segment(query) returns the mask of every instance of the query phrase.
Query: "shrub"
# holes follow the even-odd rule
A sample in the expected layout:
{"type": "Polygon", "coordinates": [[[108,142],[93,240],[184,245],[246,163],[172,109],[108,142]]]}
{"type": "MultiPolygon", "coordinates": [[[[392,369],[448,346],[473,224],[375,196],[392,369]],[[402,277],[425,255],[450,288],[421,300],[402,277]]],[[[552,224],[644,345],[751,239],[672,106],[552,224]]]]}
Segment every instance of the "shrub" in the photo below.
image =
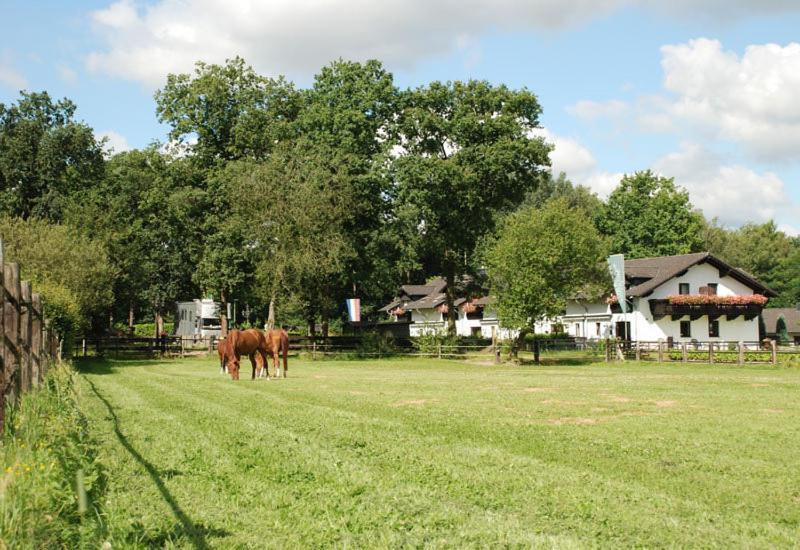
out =
{"type": "Polygon", "coordinates": [[[396,348],[393,337],[391,335],[378,332],[365,332],[362,337],[356,352],[356,356],[361,357],[373,357],[376,355],[390,355],[396,353],[396,348]]]}
{"type": "Polygon", "coordinates": [[[0,484],[0,531],[3,541],[11,547],[30,548],[60,548],[97,547],[104,533],[100,503],[106,487],[106,474],[98,458],[97,445],[89,433],[87,421],[79,406],[76,376],[70,367],[64,366],[51,369],[42,387],[23,396],[17,409],[9,409],[2,451],[3,480],[0,484]],[[77,483],[80,474],[86,493],[86,511],[80,511],[77,483]]]}
{"type": "Polygon", "coordinates": [[[454,350],[453,346],[458,346],[459,340],[458,336],[450,336],[444,331],[433,329],[422,331],[419,336],[412,338],[412,344],[417,352],[425,354],[434,354],[438,353],[440,346],[444,348],[443,353],[452,353],[454,350]]]}

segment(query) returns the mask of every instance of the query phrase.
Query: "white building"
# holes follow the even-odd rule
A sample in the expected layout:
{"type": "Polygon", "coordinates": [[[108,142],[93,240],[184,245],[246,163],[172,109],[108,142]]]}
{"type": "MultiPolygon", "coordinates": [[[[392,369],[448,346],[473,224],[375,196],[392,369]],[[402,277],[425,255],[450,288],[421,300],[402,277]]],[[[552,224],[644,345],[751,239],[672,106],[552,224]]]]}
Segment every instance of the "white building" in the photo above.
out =
{"type": "Polygon", "coordinates": [[[733,267],[708,253],[691,254],[629,260],[625,260],[626,295],[630,309],[624,315],[617,303],[589,302],[578,299],[568,302],[565,315],[560,318],[567,333],[573,336],[592,339],[610,337],[640,341],[659,341],[689,342],[694,341],[755,342],[759,340],[758,317],[768,297],[776,296],[773,291],[742,270],[733,267]]]}
{"type": "MultiPolygon", "coordinates": [[[[629,306],[629,313],[623,314],[619,305],[608,300],[592,301],[578,298],[568,301],[565,314],[551,321],[543,321],[536,324],[535,333],[565,332],[570,336],[589,339],[619,338],[627,340],[689,342],[693,341],[758,342],[758,317],[767,299],[776,295],[773,291],[742,270],[733,267],[708,253],[625,260],[626,295],[629,306]]],[[[409,322],[410,336],[446,331],[446,282],[440,278],[425,285],[404,285],[398,298],[383,308],[395,321],[402,320],[409,322]]],[[[459,311],[456,326],[458,335],[491,338],[493,329],[503,339],[514,336],[514,332],[501,328],[490,297],[468,299],[460,298],[454,302],[459,311]]]]}

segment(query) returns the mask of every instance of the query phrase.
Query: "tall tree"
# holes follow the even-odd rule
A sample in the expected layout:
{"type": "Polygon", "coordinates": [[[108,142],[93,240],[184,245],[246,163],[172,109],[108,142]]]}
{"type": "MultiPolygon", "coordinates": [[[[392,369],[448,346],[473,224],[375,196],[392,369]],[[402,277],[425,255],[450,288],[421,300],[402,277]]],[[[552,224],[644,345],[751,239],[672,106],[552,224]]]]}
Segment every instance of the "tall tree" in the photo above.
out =
{"type": "Polygon", "coordinates": [[[499,229],[497,238],[487,247],[486,265],[496,303],[498,317],[505,328],[519,331],[512,352],[519,349],[525,335],[533,331],[536,321],[554,317],[563,311],[567,299],[580,290],[606,277],[602,265],[602,259],[606,250],[604,242],[584,212],[570,207],[566,199],[562,198],[548,202],[540,209],[530,206],[522,208],[507,217],[499,229]]]}
{"type": "MultiPolygon", "coordinates": [[[[378,303],[396,288],[396,273],[391,270],[393,243],[387,232],[387,222],[391,215],[391,195],[393,184],[388,170],[390,150],[396,142],[395,129],[400,97],[391,75],[376,59],[361,63],[338,60],[323,68],[315,77],[312,87],[305,92],[302,112],[298,119],[299,129],[308,147],[334,155],[338,173],[337,186],[350,197],[349,214],[344,221],[344,230],[351,253],[337,276],[338,281],[330,286],[331,297],[338,306],[331,311],[342,311],[345,296],[359,296],[365,304],[378,303]]],[[[327,320],[323,318],[323,330],[327,320]]]]}
{"type": "Polygon", "coordinates": [[[72,194],[99,181],[103,172],[102,144],[96,140],[90,127],[74,120],[76,105],[67,98],[54,102],[46,92],[36,93],[22,92],[21,97],[15,104],[7,105],[0,103],[0,212],[26,218],[34,216],[56,221],[61,219],[65,200],[72,194]]]}
{"type": "Polygon", "coordinates": [[[631,258],[683,254],[702,250],[704,221],[701,214],[693,209],[687,191],[675,186],[673,179],[659,176],[648,170],[624,176],[619,185],[610,195],[604,214],[600,220],[600,230],[611,238],[612,252],[622,253],[631,258]]]}
{"type": "Polygon", "coordinates": [[[188,145],[195,156],[195,160],[207,167],[217,162],[247,158],[256,159],[266,158],[275,144],[294,135],[293,122],[298,113],[300,97],[293,85],[281,77],[273,79],[259,75],[239,57],[225,61],[224,65],[197,63],[193,74],[168,74],[166,85],[155,94],[159,121],[171,125],[170,138],[188,145]],[[193,137],[197,143],[191,144],[193,137]]]}
{"type": "Polygon", "coordinates": [[[535,95],[526,89],[512,90],[502,85],[495,86],[485,81],[472,80],[467,82],[435,83],[406,92],[399,122],[400,139],[405,152],[393,163],[397,180],[396,196],[406,241],[417,243],[422,248],[416,252],[430,271],[444,276],[447,282],[448,330],[454,334],[456,314],[453,304],[456,280],[470,269],[473,252],[480,238],[492,231],[499,215],[515,209],[535,187],[549,161],[549,147],[542,138],[531,137],[531,131],[539,126],[540,107],[535,95]]]}

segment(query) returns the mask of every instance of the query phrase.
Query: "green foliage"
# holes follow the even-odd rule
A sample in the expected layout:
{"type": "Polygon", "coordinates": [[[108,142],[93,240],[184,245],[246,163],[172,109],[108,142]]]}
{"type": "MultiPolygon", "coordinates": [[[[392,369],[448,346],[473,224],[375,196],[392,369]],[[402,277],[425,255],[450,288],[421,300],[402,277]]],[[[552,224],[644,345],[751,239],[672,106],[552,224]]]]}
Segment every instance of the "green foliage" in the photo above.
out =
{"type": "Polygon", "coordinates": [[[88,237],[69,227],[35,219],[23,220],[19,218],[1,217],[0,222],[0,231],[5,249],[5,261],[20,263],[21,279],[30,279],[34,292],[41,292],[47,314],[56,322],[63,335],[74,329],[81,330],[86,329],[92,316],[103,316],[113,302],[113,283],[115,272],[101,243],[88,237]]]}
{"type": "Polygon", "coordinates": [[[489,245],[485,253],[487,269],[493,292],[497,299],[496,305],[498,316],[503,326],[513,329],[530,329],[537,320],[561,314],[567,300],[589,282],[605,279],[601,263],[605,253],[604,243],[592,224],[581,211],[570,209],[563,198],[548,203],[541,209],[526,207],[508,216],[499,229],[497,238],[489,245]]]}
{"type": "Polygon", "coordinates": [[[673,179],[660,177],[648,170],[624,176],[619,185],[610,195],[603,215],[600,220],[599,227],[602,233],[610,237],[612,253],[622,253],[629,258],[636,258],[682,254],[700,251],[703,245],[702,237],[703,215],[693,209],[687,191],[675,186],[673,179]]]}
{"type": "Polygon", "coordinates": [[[438,354],[441,350],[443,354],[452,353],[458,345],[460,341],[459,337],[440,330],[431,329],[424,331],[419,335],[411,339],[412,345],[417,352],[425,354],[438,354]]]}
{"type": "Polygon", "coordinates": [[[33,216],[59,221],[66,201],[72,196],[96,182],[103,174],[103,156],[101,144],[96,141],[91,128],[74,120],[76,105],[66,98],[54,103],[46,92],[36,93],[23,92],[16,103],[8,105],[0,103],[0,213],[25,218],[33,216]]]}
{"type": "MultiPolygon", "coordinates": [[[[155,323],[138,323],[134,325],[134,336],[151,338],[155,336],[155,330],[156,328],[155,323]]],[[[172,334],[176,324],[169,322],[164,322],[163,325],[164,331],[168,334],[172,334]]]]}
{"type": "Polygon", "coordinates": [[[391,335],[378,332],[366,332],[361,335],[361,339],[355,353],[355,357],[374,358],[377,356],[386,357],[397,352],[394,339],[391,335]]]}
{"type": "Polygon", "coordinates": [[[90,433],[89,424],[81,407],[81,397],[74,372],[67,366],[51,368],[41,389],[23,395],[19,408],[11,409],[0,453],[2,457],[3,479],[0,487],[0,545],[21,548],[74,548],[97,547],[104,541],[103,506],[108,474],[100,460],[98,444],[90,433]],[[83,479],[88,505],[85,514],[79,511],[77,481],[79,474],[83,479]]]}
{"type": "Polygon", "coordinates": [[[155,93],[159,121],[171,125],[170,139],[184,142],[192,135],[198,140],[191,148],[198,161],[206,167],[217,162],[248,158],[262,159],[267,157],[275,144],[293,135],[292,123],[299,111],[300,97],[293,85],[282,78],[273,79],[260,76],[240,58],[236,57],[221,65],[196,62],[194,74],[169,74],[164,88],[155,93]]]}

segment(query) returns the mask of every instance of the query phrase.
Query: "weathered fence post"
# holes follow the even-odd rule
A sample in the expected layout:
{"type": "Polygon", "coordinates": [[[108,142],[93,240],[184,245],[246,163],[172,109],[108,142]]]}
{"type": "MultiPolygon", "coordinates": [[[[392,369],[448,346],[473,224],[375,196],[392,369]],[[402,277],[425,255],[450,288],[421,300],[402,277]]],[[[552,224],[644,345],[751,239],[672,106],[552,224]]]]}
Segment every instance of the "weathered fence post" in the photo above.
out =
{"type": "Polygon", "coordinates": [[[4,435],[5,422],[6,396],[9,386],[11,373],[8,360],[9,352],[5,337],[5,314],[6,294],[4,282],[4,252],[2,240],[0,240],[0,436],[4,435]]]}
{"type": "Polygon", "coordinates": [[[32,309],[32,326],[31,355],[34,367],[34,378],[37,385],[43,383],[43,370],[41,353],[42,343],[42,303],[40,294],[36,293],[32,293],[31,307],[32,309]]]}
{"type": "Polygon", "coordinates": [[[440,343],[438,344],[437,345],[437,353],[438,359],[441,359],[442,357],[442,344],[440,343]]]}
{"type": "Polygon", "coordinates": [[[87,345],[85,337],[82,340],[82,354],[85,359],[87,356],[87,345]]]}
{"type": "Polygon", "coordinates": [[[660,363],[664,361],[664,343],[662,339],[659,339],[658,342],[658,352],[657,350],[658,362],[660,363]]]}
{"type": "Polygon", "coordinates": [[[492,353],[494,357],[495,364],[500,363],[500,351],[498,345],[497,331],[497,327],[492,326],[492,353]]]}
{"type": "Polygon", "coordinates": [[[771,358],[771,362],[773,365],[777,365],[777,341],[775,340],[771,340],[770,343],[771,358]]]}
{"type": "Polygon", "coordinates": [[[605,361],[610,363],[611,359],[611,343],[610,339],[606,338],[605,341],[605,361]]]}
{"type": "Polygon", "coordinates": [[[316,359],[316,341],[314,340],[312,340],[312,361],[316,359]]]}
{"type": "Polygon", "coordinates": [[[741,340],[738,343],[738,363],[739,365],[743,365],[745,361],[744,344],[741,340]]]}
{"type": "Polygon", "coordinates": [[[11,348],[8,355],[9,365],[7,372],[11,372],[14,382],[12,386],[14,393],[14,402],[18,403],[22,389],[22,381],[20,363],[19,329],[20,325],[20,303],[19,266],[15,263],[4,265],[4,274],[6,294],[9,299],[5,307],[6,317],[5,321],[6,343],[7,348],[11,348]]]}
{"type": "Polygon", "coordinates": [[[30,282],[25,281],[21,283],[21,303],[20,358],[23,391],[26,392],[30,390],[32,386],[32,380],[31,341],[32,318],[31,311],[31,287],[30,282]]]}
{"type": "Polygon", "coordinates": [[[637,361],[641,361],[641,343],[637,341],[637,342],[634,343],[635,347],[635,360],[637,361]]]}
{"type": "Polygon", "coordinates": [[[688,362],[688,346],[686,342],[682,342],[681,346],[682,350],[682,360],[684,363],[688,362]]]}
{"type": "Polygon", "coordinates": [[[709,342],[709,362],[710,364],[714,364],[714,342],[709,342]]]}

